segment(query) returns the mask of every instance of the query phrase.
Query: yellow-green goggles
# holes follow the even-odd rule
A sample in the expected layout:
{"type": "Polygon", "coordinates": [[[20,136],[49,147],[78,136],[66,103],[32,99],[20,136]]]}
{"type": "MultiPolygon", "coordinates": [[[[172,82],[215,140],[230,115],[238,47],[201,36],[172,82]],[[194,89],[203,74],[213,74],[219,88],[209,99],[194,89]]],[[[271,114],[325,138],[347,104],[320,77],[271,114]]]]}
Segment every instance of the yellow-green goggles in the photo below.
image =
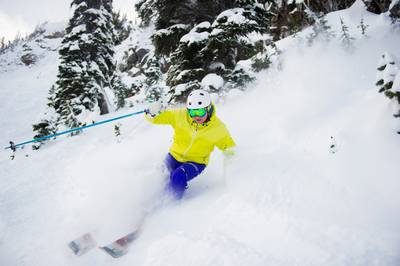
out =
{"type": "Polygon", "coordinates": [[[187,109],[190,116],[191,117],[204,117],[207,113],[207,108],[201,108],[199,109],[187,109]]]}

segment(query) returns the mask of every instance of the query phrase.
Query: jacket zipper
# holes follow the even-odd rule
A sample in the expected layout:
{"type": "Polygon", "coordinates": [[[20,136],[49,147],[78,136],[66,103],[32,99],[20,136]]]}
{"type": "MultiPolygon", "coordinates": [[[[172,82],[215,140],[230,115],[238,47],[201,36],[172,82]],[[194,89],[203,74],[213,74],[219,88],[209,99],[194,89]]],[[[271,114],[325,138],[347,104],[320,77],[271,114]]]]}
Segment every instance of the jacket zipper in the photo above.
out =
{"type": "Polygon", "coordinates": [[[186,156],[188,152],[192,146],[194,142],[194,140],[197,134],[198,128],[198,124],[197,124],[194,132],[192,136],[191,142],[190,143],[188,147],[185,152],[184,151],[183,158],[187,159],[186,158],[186,156]]]}

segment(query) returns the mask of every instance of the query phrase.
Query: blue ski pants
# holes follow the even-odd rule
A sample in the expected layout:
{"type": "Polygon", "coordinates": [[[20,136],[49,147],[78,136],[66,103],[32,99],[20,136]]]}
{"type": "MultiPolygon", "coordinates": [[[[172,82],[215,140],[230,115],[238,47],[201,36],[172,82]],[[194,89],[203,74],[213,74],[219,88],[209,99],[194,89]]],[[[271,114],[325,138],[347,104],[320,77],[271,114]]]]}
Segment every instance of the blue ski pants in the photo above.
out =
{"type": "Polygon", "coordinates": [[[173,194],[177,199],[181,199],[187,186],[188,182],[197,176],[205,169],[206,165],[193,162],[180,162],[175,159],[169,152],[165,161],[166,166],[169,172],[169,181],[168,188],[173,194]]]}

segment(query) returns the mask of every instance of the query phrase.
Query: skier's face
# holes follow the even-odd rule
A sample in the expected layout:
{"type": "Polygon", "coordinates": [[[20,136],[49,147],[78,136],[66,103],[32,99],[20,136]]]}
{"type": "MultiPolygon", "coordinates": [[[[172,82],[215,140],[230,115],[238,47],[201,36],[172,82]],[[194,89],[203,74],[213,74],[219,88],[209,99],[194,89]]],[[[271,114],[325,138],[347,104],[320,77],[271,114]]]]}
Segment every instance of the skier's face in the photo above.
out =
{"type": "Polygon", "coordinates": [[[194,121],[199,124],[203,124],[207,119],[208,115],[208,107],[204,107],[206,108],[192,109],[187,109],[189,115],[193,120],[194,121]]]}
{"type": "Polygon", "coordinates": [[[199,124],[203,124],[207,119],[208,115],[206,115],[202,117],[194,116],[196,117],[192,117],[192,118],[195,122],[199,124]]]}

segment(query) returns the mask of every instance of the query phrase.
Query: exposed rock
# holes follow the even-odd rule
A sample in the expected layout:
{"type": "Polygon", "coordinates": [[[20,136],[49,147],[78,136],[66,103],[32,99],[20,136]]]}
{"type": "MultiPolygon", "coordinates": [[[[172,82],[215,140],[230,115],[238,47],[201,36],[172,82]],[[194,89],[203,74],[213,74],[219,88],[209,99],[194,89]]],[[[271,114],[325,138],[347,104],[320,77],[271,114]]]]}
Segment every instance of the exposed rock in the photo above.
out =
{"type": "Polygon", "coordinates": [[[119,65],[118,67],[120,71],[124,72],[129,70],[133,68],[134,67],[138,66],[146,55],[150,52],[149,51],[148,49],[140,48],[139,49],[135,48],[136,49],[130,49],[128,53],[125,55],[123,60],[124,62],[120,64],[119,65]]]}
{"type": "Polygon", "coordinates": [[[27,66],[34,64],[37,60],[38,58],[35,54],[31,53],[27,53],[27,54],[22,55],[20,59],[23,63],[27,66]]]}
{"type": "Polygon", "coordinates": [[[50,39],[54,39],[63,38],[65,35],[65,31],[56,31],[52,33],[44,36],[44,38],[50,39]]]}

